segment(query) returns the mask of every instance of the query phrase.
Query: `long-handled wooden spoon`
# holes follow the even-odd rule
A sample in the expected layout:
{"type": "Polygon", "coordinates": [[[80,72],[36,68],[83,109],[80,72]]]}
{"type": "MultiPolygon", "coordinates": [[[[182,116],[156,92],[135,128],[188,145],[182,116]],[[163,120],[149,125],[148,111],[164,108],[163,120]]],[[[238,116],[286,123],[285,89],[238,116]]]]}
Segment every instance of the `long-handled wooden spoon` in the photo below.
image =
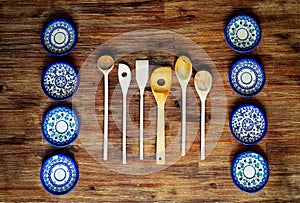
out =
{"type": "Polygon", "coordinates": [[[126,98],[127,94],[131,79],[131,75],[130,68],[125,64],[120,63],[118,66],[118,77],[120,85],[122,90],[123,96],[123,127],[122,146],[122,150],[123,160],[123,164],[126,164],[126,98]]]}
{"type": "Polygon", "coordinates": [[[151,88],[157,103],[157,131],[156,152],[156,163],[159,164],[165,164],[165,120],[164,111],[165,103],[170,91],[172,83],[172,72],[171,67],[160,67],[153,71],[153,72],[150,79],[151,88]]]}
{"type": "Polygon", "coordinates": [[[113,69],[114,65],[114,61],[112,57],[108,55],[104,55],[99,58],[97,62],[97,65],[100,71],[102,71],[104,75],[104,86],[105,90],[104,99],[104,135],[103,154],[103,160],[107,160],[108,153],[108,76],[109,72],[113,69]]]}
{"type": "Polygon", "coordinates": [[[204,70],[197,72],[194,79],[194,84],[197,92],[201,100],[201,160],[204,160],[205,158],[205,104],[206,98],[211,88],[212,84],[212,77],[210,73],[207,71],[204,70]]]}
{"type": "Polygon", "coordinates": [[[184,156],[185,156],[186,150],[186,96],[187,86],[191,76],[192,72],[192,64],[190,60],[187,56],[182,56],[178,58],[175,65],[175,72],[181,86],[182,92],[182,115],[181,120],[182,140],[181,155],[184,156]]]}

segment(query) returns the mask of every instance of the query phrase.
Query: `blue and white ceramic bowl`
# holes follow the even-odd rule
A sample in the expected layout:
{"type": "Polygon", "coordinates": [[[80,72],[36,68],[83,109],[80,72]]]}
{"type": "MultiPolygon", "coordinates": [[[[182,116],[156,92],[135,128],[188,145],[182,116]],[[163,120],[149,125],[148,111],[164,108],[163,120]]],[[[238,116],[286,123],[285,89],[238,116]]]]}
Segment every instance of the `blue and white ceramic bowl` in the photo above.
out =
{"type": "Polygon", "coordinates": [[[226,24],[224,32],[225,38],[227,43],[234,51],[242,53],[245,53],[253,51],[258,45],[261,39],[262,34],[261,31],[260,27],[257,20],[250,16],[245,14],[241,14],[243,15],[237,15],[229,19],[226,24]]]}
{"type": "Polygon", "coordinates": [[[75,46],[77,41],[77,32],[75,26],[69,20],[61,18],[57,18],[57,19],[52,20],[45,25],[42,31],[41,40],[43,46],[48,53],[54,56],[62,56],[67,54],[71,52],[75,46]]]}
{"type": "Polygon", "coordinates": [[[230,120],[230,129],[233,136],[236,140],[245,145],[254,145],[261,141],[264,137],[267,131],[267,120],[263,110],[256,106],[251,104],[248,104],[240,106],[239,107],[235,109],[231,115],[230,120]]]}
{"type": "Polygon", "coordinates": [[[229,81],[232,88],[236,93],[242,96],[246,97],[250,97],[254,96],[260,92],[263,88],[265,83],[265,75],[263,67],[259,64],[256,60],[248,58],[244,58],[235,62],[232,66],[229,73],[229,81]]]}
{"type": "Polygon", "coordinates": [[[48,97],[56,101],[63,101],[71,98],[76,92],[79,86],[79,76],[77,70],[70,64],[66,62],[55,62],[48,66],[43,73],[41,81],[41,85],[43,90],[48,97]]]}
{"type": "Polygon", "coordinates": [[[46,191],[53,195],[63,195],[68,193],[75,188],[79,178],[79,172],[78,167],[74,160],[68,156],[62,154],[59,154],[52,156],[45,161],[42,166],[40,173],[40,179],[42,184],[46,191]]]}
{"type": "Polygon", "coordinates": [[[42,122],[42,132],[45,139],[52,146],[60,148],[68,146],[74,142],[77,138],[79,134],[80,128],[80,123],[79,118],[76,112],[70,108],[65,106],[58,106],[48,111],[44,116],[42,122]]]}
{"type": "Polygon", "coordinates": [[[237,187],[241,190],[248,193],[253,193],[257,192],[263,188],[264,188],[268,181],[270,173],[269,167],[267,162],[263,156],[258,153],[252,151],[248,151],[240,154],[236,156],[232,164],[231,171],[232,180],[237,187]]]}

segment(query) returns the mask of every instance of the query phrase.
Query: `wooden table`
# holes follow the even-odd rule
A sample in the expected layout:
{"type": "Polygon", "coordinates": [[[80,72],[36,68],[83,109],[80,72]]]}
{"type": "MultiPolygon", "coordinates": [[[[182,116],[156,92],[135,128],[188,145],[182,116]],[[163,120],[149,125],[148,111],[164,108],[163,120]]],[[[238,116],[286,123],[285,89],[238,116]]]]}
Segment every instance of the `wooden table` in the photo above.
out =
{"type": "MultiPolygon", "coordinates": [[[[201,202],[208,201],[241,202],[268,201],[272,202],[291,201],[295,202],[300,201],[300,143],[299,139],[300,111],[300,83],[299,46],[300,40],[299,3],[293,0],[281,1],[246,1],[242,0],[232,1],[119,1],[113,0],[99,2],[95,0],[65,1],[21,1],[11,0],[0,2],[0,165],[0,201],[7,201],[186,201],[201,202]],[[58,104],[44,95],[40,82],[43,69],[53,61],[62,60],[69,60],[80,70],[87,57],[103,43],[124,33],[144,29],[153,29],[168,30],[190,39],[204,50],[215,65],[222,80],[226,97],[226,118],[223,130],[215,148],[203,162],[199,159],[199,131],[185,157],[180,158],[173,164],[162,170],[144,175],[118,173],[95,160],[80,140],[89,135],[87,131],[82,131],[78,140],[70,148],[59,150],[49,146],[42,138],[41,129],[41,118],[48,108],[58,104]],[[253,98],[245,99],[234,93],[228,82],[228,71],[234,60],[241,55],[231,50],[227,45],[223,36],[224,25],[229,16],[240,12],[249,12],[258,16],[263,32],[262,40],[258,48],[246,56],[254,56],[260,59],[264,66],[267,80],[263,91],[253,98]],[[253,195],[241,192],[233,185],[230,175],[231,162],[237,152],[248,149],[263,152],[268,160],[271,174],[268,184],[263,190],[253,195]],[[73,153],[80,170],[80,179],[74,191],[62,197],[51,196],[43,188],[40,182],[39,173],[44,158],[50,153],[73,153]],[[233,138],[228,127],[230,114],[233,108],[239,104],[248,102],[256,103],[263,106],[266,112],[269,124],[267,135],[256,147],[244,147],[233,138]],[[52,57],[41,47],[40,36],[44,24],[54,17],[66,17],[74,20],[79,33],[77,46],[69,56],[61,58],[52,57]]],[[[180,106],[177,100],[170,97],[166,107],[169,116],[167,120],[167,135],[174,129],[180,130],[180,106]]],[[[96,85],[95,106],[98,124],[101,130],[103,119],[103,80],[96,85]]],[[[116,144],[121,143],[121,133],[110,116],[110,135],[116,144]]],[[[110,75],[110,92],[112,97],[113,90],[118,93],[117,67],[110,75]]],[[[155,108],[155,101],[149,85],[146,89],[145,108],[155,108]]],[[[154,153],[155,145],[155,129],[148,131],[153,136],[146,146],[149,154],[154,153]]],[[[138,154],[138,146],[128,141],[129,153],[138,154]]],[[[165,62],[160,60],[159,53],[155,53],[157,57],[151,63],[158,65],[165,62]]],[[[130,117],[138,120],[139,113],[131,110],[130,117]]],[[[200,117],[196,116],[189,122],[198,124],[200,117]]],[[[138,97],[129,104],[138,107],[138,97]]],[[[127,63],[133,68],[134,61],[127,59],[127,63]]],[[[167,62],[173,63],[175,58],[166,58],[167,62]]],[[[145,117],[145,126],[152,118],[145,117]]],[[[208,115],[207,122],[208,129],[210,120],[208,115]]],[[[95,77],[102,76],[99,71],[95,77]]],[[[71,104],[71,100],[62,104],[71,104]]],[[[210,107],[206,112],[210,115],[210,107]]]]}

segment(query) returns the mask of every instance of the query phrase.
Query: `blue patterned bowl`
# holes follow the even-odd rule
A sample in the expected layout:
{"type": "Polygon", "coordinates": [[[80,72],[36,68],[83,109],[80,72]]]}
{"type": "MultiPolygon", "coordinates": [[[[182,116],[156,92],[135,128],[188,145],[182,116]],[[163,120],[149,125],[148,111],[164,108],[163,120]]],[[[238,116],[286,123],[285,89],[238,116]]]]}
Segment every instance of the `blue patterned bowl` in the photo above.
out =
{"type": "Polygon", "coordinates": [[[60,148],[68,146],[74,142],[77,138],[79,134],[80,128],[80,122],[77,113],[70,108],[65,106],[58,106],[48,111],[44,116],[42,122],[42,132],[45,139],[49,144],[55,147],[60,148]]]}
{"type": "Polygon", "coordinates": [[[237,187],[241,190],[248,193],[253,193],[257,192],[263,188],[264,188],[268,181],[270,173],[269,167],[267,162],[263,156],[258,153],[250,151],[248,151],[240,154],[236,156],[232,164],[231,171],[232,180],[237,187]]]}
{"type": "Polygon", "coordinates": [[[232,88],[236,93],[242,96],[246,97],[250,97],[254,96],[260,92],[263,88],[265,83],[265,74],[263,68],[256,60],[248,58],[244,58],[235,62],[232,66],[229,73],[229,81],[232,88]]]}
{"type": "Polygon", "coordinates": [[[41,85],[44,92],[48,97],[56,101],[63,101],[71,98],[76,92],[79,86],[79,76],[77,70],[70,64],[66,62],[56,62],[54,63],[49,65],[45,70],[42,75],[41,81],[41,85]]]}
{"type": "Polygon", "coordinates": [[[237,15],[233,17],[228,20],[225,27],[224,32],[225,39],[230,48],[237,52],[244,53],[250,52],[254,50],[258,45],[261,39],[262,33],[259,25],[257,21],[252,17],[248,15],[244,14],[240,15],[237,15]]]}
{"type": "Polygon", "coordinates": [[[69,20],[61,18],[57,18],[57,19],[52,20],[45,25],[42,31],[41,40],[43,46],[46,51],[50,54],[54,56],[62,56],[67,54],[71,52],[75,46],[77,41],[77,31],[74,25],[69,20]]]}
{"type": "Polygon", "coordinates": [[[78,167],[74,160],[68,156],[62,154],[58,154],[53,156],[52,156],[45,161],[42,166],[40,173],[40,179],[42,184],[46,191],[53,195],[64,195],[68,193],[74,189],[78,181],[79,177],[79,172],[78,167]]]}
{"type": "Polygon", "coordinates": [[[236,140],[245,145],[254,145],[261,141],[264,137],[267,131],[267,120],[265,115],[263,111],[258,107],[251,104],[247,104],[245,105],[239,106],[239,107],[235,109],[231,115],[230,120],[230,129],[233,136],[236,140]]]}

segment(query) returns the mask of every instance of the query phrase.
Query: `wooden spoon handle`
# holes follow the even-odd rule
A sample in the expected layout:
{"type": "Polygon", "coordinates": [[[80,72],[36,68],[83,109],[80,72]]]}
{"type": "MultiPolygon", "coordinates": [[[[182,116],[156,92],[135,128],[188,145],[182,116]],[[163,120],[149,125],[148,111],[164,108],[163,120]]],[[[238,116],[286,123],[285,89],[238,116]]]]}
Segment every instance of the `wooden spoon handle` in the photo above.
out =
{"type": "Polygon", "coordinates": [[[204,160],[205,158],[205,100],[201,100],[201,160],[204,160]]]}
{"type": "Polygon", "coordinates": [[[158,105],[157,110],[157,132],[156,151],[156,163],[159,164],[165,164],[165,122],[164,109],[164,105],[158,105]]]}
{"type": "Polygon", "coordinates": [[[183,87],[182,88],[182,123],[181,121],[182,128],[181,126],[182,134],[182,144],[181,148],[182,146],[181,155],[184,156],[185,156],[186,152],[186,86],[185,86],[183,87]]]}
{"type": "Polygon", "coordinates": [[[108,73],[104,74],[104,86],[105,90],[104,97],[104,135],[103,152],[103,160],[107,160],[108,154],[108,74],[106,74],[108,73]]]}

